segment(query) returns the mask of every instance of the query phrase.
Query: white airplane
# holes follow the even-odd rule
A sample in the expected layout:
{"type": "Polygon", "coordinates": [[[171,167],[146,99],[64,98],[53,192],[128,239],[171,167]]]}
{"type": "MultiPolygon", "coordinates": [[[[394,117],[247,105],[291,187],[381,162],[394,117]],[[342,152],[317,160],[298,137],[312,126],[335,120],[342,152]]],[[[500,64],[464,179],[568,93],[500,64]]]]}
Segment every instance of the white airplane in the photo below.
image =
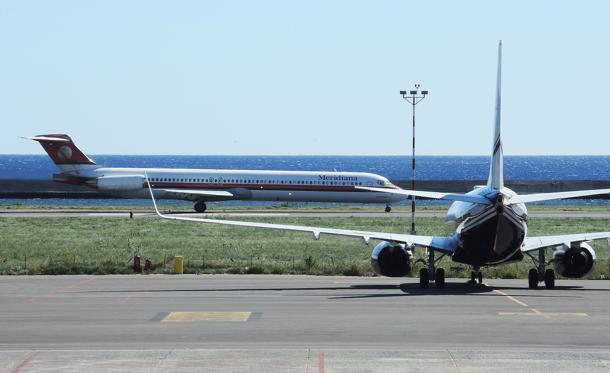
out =
{"type": "Polygon", "coordinates": [[[211,169],[118,168],[106,167],[98,165],[77,148],[69,136],[64,134],[52,134],[25,138],[38,141],[62,172],[52,175],[55,182],[83,185],[94,188],[105,194],[125,198],[148,198],[148,192],[145,187],[145,173],[157,198],[187,200],[196,202],[194,208],[196,212],[205,212],[207,201],[239,200],[260,201],[375,203],[386,205],[386,213],[392,209],[389,204],[405,199],[405,195],[385,193],[389,190],[399,190],[387,178],[372,173],[352,172],[296,171],[266,171],[211,169]],[[383,192],[363,189],[358,187],[379,187],[383,192]]]}
{"type": "Polygon", "coordinates": [[[425,248],[428,252],[428,268],[422,268],[419,273],[420,287],[427,288],[432,279],[440,289],[445,285],[445,274],[442,268],[435,269],[435,264],[446,255],[456,262],[472,266],[471,281],[482,283],[481,267],[497,265],[520,261],[527,255],[537,266],[529,271],[529,288],[537,288],[540,282],[544,282],[547,289],[555,286],[555,270],[563,277],[574,278],[583,277],[592,271],[596,257],[594,250],[587,242],[610,238],[610,232],[603,232],[534,237],[527,237],[527,211],[525,203],[604,194],[610,194],[610,189],[519,195],[504,186],[503,165],[503,149],[501,125],[501,61],[502,45],[500,41],[498,52],[497,90],[495,116],[495,129],[488,185],[478,187],[466,194],[427,192],[407,190],[393,190],[363,186],[358,188],[370,191],[453,201],[447,213],[447,220],[458,225],[453,236],[427,236],[302,226],[167,216],[160,213],[151,190],[151,196],[157,214],[161,217],[167,219],[236,226],[255,227],[313,233],[315,240],[322,234],[326,234],[361,238],[367,245],[371,239],[383,241],[372,250],[371,261],[376,274],[392,277],[408,276],[412,268],[414,248],[425,248]],[[554,270],[547,267],[545,256],[546,250],[552,250],[554,270]],[[440,253],[440,257],[435,260],[435,253],[440,253]]]}

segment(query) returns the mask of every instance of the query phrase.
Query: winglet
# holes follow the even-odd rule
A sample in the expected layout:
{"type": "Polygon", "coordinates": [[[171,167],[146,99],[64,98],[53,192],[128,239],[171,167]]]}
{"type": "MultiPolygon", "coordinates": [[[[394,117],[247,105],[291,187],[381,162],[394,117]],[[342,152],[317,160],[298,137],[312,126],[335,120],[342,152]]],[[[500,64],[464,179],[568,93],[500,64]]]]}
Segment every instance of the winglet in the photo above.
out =
{"type": "Polygon", "coordinates": [[[498,47],[497,87],[495,113],[495,119],[494,140],[493,144],[490,171],[488,182],[488,187],[498,190],[504,187],[503,162],[502,134],[501,125],[501,76],[502,54],[502,41],[500,41],[498,47]]]}

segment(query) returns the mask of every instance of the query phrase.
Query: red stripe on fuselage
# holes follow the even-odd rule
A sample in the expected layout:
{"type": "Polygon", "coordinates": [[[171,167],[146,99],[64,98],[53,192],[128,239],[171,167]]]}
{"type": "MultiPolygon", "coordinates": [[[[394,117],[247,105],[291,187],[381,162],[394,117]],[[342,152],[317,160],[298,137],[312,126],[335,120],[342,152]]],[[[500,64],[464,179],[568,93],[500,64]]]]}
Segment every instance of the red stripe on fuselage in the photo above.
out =
{"type": "MultiPolygon", "coordinates": [[[[196,183],[151,182],[151,187],[156,188],[170,188],[185,189],[189,188],[202,189],[210,189],[214,190],[225,189],[232,189],[239,188],[257,190],[287,190],[310,191],[336,191],[367,192],[371,192],[364,189],[358,189],[354,186],[319,185],[291,184],[240,184],[196,183]]],[[[390,191],[393,188],[386,188],[390,191]]]]}

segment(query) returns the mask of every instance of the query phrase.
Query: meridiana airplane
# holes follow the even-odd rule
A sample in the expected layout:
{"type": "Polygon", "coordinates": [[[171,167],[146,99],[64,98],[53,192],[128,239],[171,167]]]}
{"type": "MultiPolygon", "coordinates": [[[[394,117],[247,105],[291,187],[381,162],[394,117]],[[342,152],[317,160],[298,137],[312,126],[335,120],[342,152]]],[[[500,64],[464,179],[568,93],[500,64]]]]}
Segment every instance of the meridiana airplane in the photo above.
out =
{"type": "Polygon", "coordinates": [[[445,274],[442,268],[435,269],[436,262],[446,255],[454,261],[472,266],[471,281],[482,283],[481,267],[505,264],[520,261],[527,255],[534,262],[535,268],[530,269],[528,277],[530,288],[537,288],[542,281],[548,289],[555,286],[555,271],[567,278],[581,278],[592,271],[596,257],[594,250],[587,242],[610,238],[610,232],[602,232],[535,237],[527,237],[527,211],[525,203],[597,195],[610,193],[610,189],[519,195],[504,186],[502,129],[501,124],[501,67],[502,45],[500,41],[498,48],[497,86],[494,131],[490,170],[487,185],[477,187],[465,194],[429,192],[358,186],[359,189],[394,195],[414,196],[453,201],[447,213],[447,220],[456,224],[456,232],[450,236],[428,236],[303,226],[195,218],[163,215],[159,211],[149,183],[150,194],[157,214],[162,218],[203,223],[275,229],[313,233],[314,240],[325,234],[361,238],[367,245],[371,239],[382,241],[372,250],[371,261],[376,274],[392,277],[407,276],[411,271],[413,263],[413,250],[423,248],[428,251],[428,268],[422,268],[419,274],[420,286],[426,288],[432,280],[441,289],[445,284],[445,274]],[[554,270],[547,267],[546,250],[552,250],[554,270]],[[441,257],[435,258],[437,252],[441,257]]]}
{"type": "Polygon", "coordinates": [[[386,193],[386,190],[395,190],[399,189],[384,177],[372,173],[352,172],[294,171],[268,171],[213,169],[122,168],[105,167],[98,165],[90,158],[80,151],[69,136],[64,134],[51,134],[26,138],[39,142],[62,172],[53,175],[53,181],[64,183],[82,185],[94,188],[105,194],[125,198],[148,198],[144,175],[148,175],[149,180],[157,198],[189,200],[195,202],[194,210],[203,213],[206,209],[206,201],[240,200],[261,201],[317,202],[367,203],[385,204],[386,213],[392,209],[389,204],[405,199],[405,195],[386,193]],[[362,189],[358,187],[379,187],[384,192],[362,189]]]}

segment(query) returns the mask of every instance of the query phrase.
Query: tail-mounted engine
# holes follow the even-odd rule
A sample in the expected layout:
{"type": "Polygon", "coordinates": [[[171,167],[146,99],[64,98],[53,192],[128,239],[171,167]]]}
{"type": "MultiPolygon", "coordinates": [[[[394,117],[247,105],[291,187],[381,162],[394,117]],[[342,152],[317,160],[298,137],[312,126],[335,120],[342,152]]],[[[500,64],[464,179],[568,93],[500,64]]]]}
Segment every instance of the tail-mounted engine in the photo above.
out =
{"type": "Polygon", "coordinates": [[[91,186],[96,187],[101,191],[128,191],[142,189],[145,181],[144,177],[137,175],[123,175],[119,176],[106,176],[100,177],[95,180],[95,185],[91,186]]]}
{"type": "Polygon", "coordinates": [[[374,271],[379,275],[390,277],[402,277],[406,276],[411,272],[413,255],[411,251],[406,248],[404,244],[393,244],[389,242],[382,242],[373,249],[371,256],[371,261],[374,271]]]}
{"type": "Polygon", "coordinates": [[[570,247],[563,245],[559,246],[555,249],[553,263],[556,272],[560,274],[561,276],[571,278],[581,278],[592,272],[595,262],[596,256],[595,252],[591,246],[585,243],[581,243],[578,245],[574,245],[570,247]]]}

